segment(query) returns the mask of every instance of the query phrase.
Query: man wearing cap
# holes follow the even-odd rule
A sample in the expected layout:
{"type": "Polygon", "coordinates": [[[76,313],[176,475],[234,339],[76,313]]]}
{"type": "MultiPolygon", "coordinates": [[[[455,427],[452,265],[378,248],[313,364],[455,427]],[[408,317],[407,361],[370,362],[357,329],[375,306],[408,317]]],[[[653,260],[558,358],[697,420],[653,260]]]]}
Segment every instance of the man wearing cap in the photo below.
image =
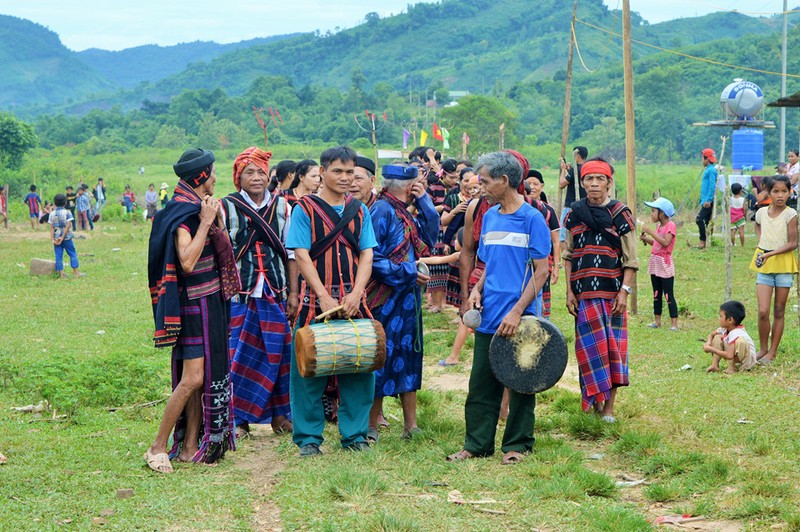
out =
{"type": "Polygon", "coordinates": [[[416,392],[421,386],[423,364],[422,299],[421,289],[429,280],[428,275],[418,272],[417,261],[422,257],[429,256],[438,234],[439,218],[432,201],[426,193],[425,177],[418,177],[417,167],[402,165],[387,165],[382,168],[383,188],[378,199],[370,210],[376,239],[378,244],[374,251],[372,279],[367,287],[367,303],[376,319],[383,324],[386,334],[387,353],[385,367],[375,372],[375,398],[370,415],[368,438],[376,442],[378,421],[384,396],[400,396],[404,417],[403,439],[412,439],[419,431],[416,418],[416,392]],[[417,210],[416,218],[412,217],[407,208],[412,203],[417,210]]]}
{"type": "Polygon", "coordinates": [[[581,169],[581,184],[588,196],[574,204],[565,221],[567,236],[562,254],[566,279],[566,306],[576,321],[575,349],[579,370],[583,411],[593,410],[606,422],[615,423],[614,406],[618,388],[629,384],[627,357],[627,297],[631,292],[631,284],[638,266],[635,226],[631,210],[624,204],[608,197],[613,184],[613,167],[600,157],[585,162],[581,169]]]}
{"type": "Polygon", "coordinates": [[[354,171],[355,173],[353,184],[350,189],[350,194],[357,199],[366,205],[369,210],[375,202],[377,197],[374,191],[376,165],[372,160],[366,157],[358,156],[356,160],[354,171]]]}
{"type": "Polygon", "coordinates": [[[230,371],[228,352],[228,300],[240,290],[240,284],[230,241],[224,230],[219,201],[212,196],[216,179],[213,152],[195,148],[185,151],[173,168],[180,178],[171,201],[155,215],[149,241],[148,274],[155,324],[155,346],[172,348],[173,391],[168,401],[155,439],[144,455],[149,468],[161,473],[172,473],[170,458],[182,461],[213,463],[222,458],[227,450],[234,448],[230,371]],[[167,455],[167,442],[172,431],[174,446],[167,455]]]}
{"type": "Polygon", "coordinates": [[[713,164],[717,162],[714,150],[710,148],[702,149],[702,162],[704,169],[702,175],[700,197],[699,201],[701,208],[696,218],[696,222],[699,230],[699,240],[698,249],[705,249],[707,245],[707,236],[706,229],[711,220],[718,172],[713,164]]]}
{"type": "Polygon", "coordinates": [[[269,163],[272,153],[251,146],[238,155],[233,164],[233,182],[237,192],[221,200],[227,231],[231,239],[242,284],[241,291],[231,299],[231,334],[229,342],[235,423],[238,437],[249,434],[249,423],[271,423],[274,433],[291,432],[289,386],[291,347],[291,330],[288,318],[296,313],[298,300],[297,274],[294,261],[284,246],[288,225],[288,210],[286,197],[269,193],[269,163]]]}
{"type": "MultiPolygon", "coordinates": [[[[475,343],[468,395],[465,404],[466,436],[463,449],[447,457],[448,462],[493,455],[495,448],[495,434],[505,387],[495,376],[490,366],[489,348],[493,335],[515,336],[523,314],[541,314],[541,302],[537,296],[548,275],[547,259],[550,249],[550,235],[541,213],[526,202],[518,190],[523,178],[523,168],[516,156],[508,152],[493,152],[478,159],[477,168],[486,195],[494,204],[483,217],[477,256],[485,263],[485,270],[469,296],[469,308],[482,308],[482,320],[475,333],[475,343]]],[[[508,416],[502,442],[503,464],[519,463],[533,448],[535,394],[519,394],[511,389],[508,416]]]]}

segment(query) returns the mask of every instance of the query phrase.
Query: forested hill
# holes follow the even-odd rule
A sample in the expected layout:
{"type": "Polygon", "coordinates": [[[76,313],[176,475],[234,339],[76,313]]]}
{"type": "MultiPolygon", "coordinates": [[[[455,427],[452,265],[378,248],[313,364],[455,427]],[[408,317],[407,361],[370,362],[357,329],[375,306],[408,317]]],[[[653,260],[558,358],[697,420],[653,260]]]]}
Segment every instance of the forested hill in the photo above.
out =
{"type": "MultiPolygon", "coordinates": [[[[369,12],[361,25],[335,33],[309,33],[223,45],[199,42],[167,47],[143,46],[117,52],[90,50],[78,53],[66,49],[54,33],[39,25],[13,17],[0,16],[0,64],[4,74],[0,84],[0,109],[11,109],[24,116],[61,112],[82,113],[94,107],[106,108],[117,103],[124,109],[138,108],[144,100],[165,101],[187,89],[222,89],[232,95],[243,94],[257,77],[270,74],[285,76],[297,86],[309,85],[348,88],[354,71],[362,74],[368,87],[387,81],[397,92],[419,92],[436,82],[449,89],[490,93],[506,89],[515,82],[550,79],[564,68],[572,3],[556,0],[444,0],[440,3],[422,3],[408,6],[407,12],[384,18],[369,12]]],[[[634,36],[657,45],[674,48],[742,34],[778,32],[779,26],[774,19],[755,18],[729,12],[650,25],[634,15],[634,36]]],[[[620,57],[619,40],[578,26],[581,49],[586,62],[596,66],[620,57]]],[[[608,10],[600,0],[581,0],[578,17],[604,27],[620,28],[620,12],[608,10]]],[[[650,54],[652,49],[637,47],[636,56],[650,54]]]]}
{"type": "Polygon", "coordinates": [[[62,44],[57,34],[43,26],[27,20],[0,14],[0,109],[16,110],[29,115],[34,108],[36,114],[48,114],[72,105],[83,109],[82,103],[98,100],[144,82],[154,82],[185,70],[192,63],[208,61],[228,52],[291,37],[296,34],[267,37],[227,44],[200,41],[164,47],[152,45],[132,48],[116,52],[94,49],[78,52],[71,51],[62,44]]]}
{"type": "Polygon", "coordinates": [[[62,44],[57,34],[40,25],[17,17],[0,16],[0,101],[0,109],[10,109],[38,104],[61,104],[88,99],[95,95],[116,89],[115,84],[107,80],[91,67],[82,61],[62,44]]]}
{"type": "Polygon", "coordinates": [[[290,34],[253,39],[229,44],[221,44],[205,41],[199,41],[168,46],[146,45],[118,51],[110,51],[93,48],[77,53],[79,58],[97,71],[113,84],[125,88],[133,87],[143,82],[153,82],[181,72],[193,63],[212,60],[226,53],[292,37],[299,34],[290,34]]]}
{"type": "MultiPolygon", "coordinates": [[[[231,94],[243,94],[256,77],[269,74],[285,76],[299,86],[313,83],[345,89],[351,84],[351,74],[355,68],[364,75],[367,83],[388,82],[401,92],[417,91],[437,80],[453,91],[491,92],[497,85],[506,86],[518,81],[548,78],[565,66],[572,3],[558,0],[445,0],[440,3],[421,3],[408,7],[408,12],[381,19],[376,13],[367,14],[364,24],[335,34],[307,34],[278,42],[234,51],[205,64],[195,64],[184,72],[161,81],[141,95],[157,100],[171,96],[186,88],[223,88],[231,94]]],[[[732,35],[778,31],[769,21],[734,13],[720,13],[712,16],[683,19],[652,25],[635,16],[636,33],[640,38],[661,46],[670,47],[701,43],[732,35]]],[[[596,61],[604,57],[620,57],[621,49],[618,40],[593,31],[582,44],[585,59],[596,61]]],[[[608,10],[600,0],[581,0],[578,17],[598,25],[621,28],[620,13],[608,10]]],[[[644,55],[654,51],[643,47],[637,54],[644,55]]]]}

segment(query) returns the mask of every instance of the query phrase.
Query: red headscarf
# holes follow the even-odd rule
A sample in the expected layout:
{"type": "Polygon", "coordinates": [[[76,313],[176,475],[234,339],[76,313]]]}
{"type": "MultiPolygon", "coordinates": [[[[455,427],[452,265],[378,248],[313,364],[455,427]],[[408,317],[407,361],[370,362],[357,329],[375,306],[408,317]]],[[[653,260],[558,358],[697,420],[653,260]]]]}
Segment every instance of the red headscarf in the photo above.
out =
{"type": "Polygon", "coordinates": [[[606,176],[609,180],[613,179],[613,175],[611,167],[608,163],[598,160],[591,160],[584,163],[581,167],[580,177],[581,179],[587,175],[592,174],[601,174],[606,176]]]}
{"type": "Polygon", "coordinates": [[[260,149],[256,147],[250,147],[238,155],[233,164],[233,180],[235,188],[239,191],[241,190],[240,181],[241,174],[246,166],[252,163],[262,169],[265,173],[269,174],[269,163],[272,153],[260,149]]]}
{"type": "Polygon", "coordinates": [[[520,153],[514,150],[504,150],[513,156],[517,159],[520,164],[522,168],[522,177],[519,185],[517,191],[524,196],[525,192],[524,185],[524,181],[527,176],[530,169],[530,164],[528,160],[520,153]]]}

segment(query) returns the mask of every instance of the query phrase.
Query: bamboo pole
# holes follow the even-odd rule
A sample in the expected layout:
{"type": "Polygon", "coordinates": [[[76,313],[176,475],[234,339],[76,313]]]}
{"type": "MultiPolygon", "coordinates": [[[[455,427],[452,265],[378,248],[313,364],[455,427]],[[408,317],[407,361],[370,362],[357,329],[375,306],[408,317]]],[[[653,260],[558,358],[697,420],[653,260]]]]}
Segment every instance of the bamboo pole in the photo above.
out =
{"type": "MultiPolygon", "coordinates": [[[[627,179],[627,204],[631,210],[633,219],[636,219],[636,152],[634,110],[634,94],[630,13],[630,0],[623,0],[623,47],[624,69],[625,114],[626,136],[626,157],[627,179]]],[[[638,311],[637,297],[638,293],[636,276],[634,276],[632,286],[631,314],[636,315],[638,311]]]]}
{"type": "MultiPolygon", "coordinates": [[[[562,127],[561,149],[560,156],[562,160],[565,160],[566,150],[569,134],[571,111],[572,71],[575,39],[574,30],[574,25],[576,18],[578,0],[574,0],[573,11],[570,30],[570,38],[568,50],[568,56],[565,87],[565,97],[562,127]]],[[[556,207],[559,220],[561,216],[563,196],[563,191],[559,182],[558,193],[558,199],[556,207]]],[[[578,182],[581,176],[576,176],[578,182]]],[[[579,182],[574,185],[579,188],[579,182]]]]}
{"type": "MultiPolygon", "coordinates": [[[[730,207],[727,183],[727,178],[721,195],[722,199],[723,214],[722,229],[722,235],[724,239],[725,247],[725,261],[726,281],[724,301],[731,300],[732,294],[732,245],[730,233],[730,207]]],[[[718,168],[720,171],[724,170],[722,163],[725,154],[725,150],[728,137],[724,135],[721,136],[722,144],[722,148],[718,162],[718,168]]],[[[709,241],[706,245],[710,245],[709,241]]]]}

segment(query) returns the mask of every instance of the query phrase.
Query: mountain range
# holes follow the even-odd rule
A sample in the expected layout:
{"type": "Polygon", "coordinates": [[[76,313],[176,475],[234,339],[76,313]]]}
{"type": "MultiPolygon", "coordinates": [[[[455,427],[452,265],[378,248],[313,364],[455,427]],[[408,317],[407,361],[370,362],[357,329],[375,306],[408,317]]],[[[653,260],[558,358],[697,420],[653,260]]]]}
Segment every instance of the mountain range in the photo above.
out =
{"type": "MultiPolygon", "coordinates": [[[[164,47],[151,44],[115,52],[93,49],[75,53],[64,46],[54,32],[34,22],[0,14],[0,66],[5,74],[0,80],[0,107],[25,117],[58,113],[83,113],[95,108],[139,109],[143,101],[166,102],[186,89],[222,89],[231,95],[242,95],[257,77],[281,74],[300,87],[307,85],[349,88],[355,71],[371,86],[385,82],[397,92],[415,93],[435,83],[450,90],[466,90],[475,93],[500,92],[519,82],[536,82],[564,75],[572,3],[559,0],[444,0],[439,3],[410,4],[405,13],[384,18],[369,12],[361,25],[334,33],[303,33],[266,37],[230,44],[197,41],[164,47]]],[[[780,18],[749,17],[734,12],[721,12],[701,17],[683,18],[652,25],[633,14],[633,38],[661,47],[675,49],[714,43],[745,35],[771,36],[779,40],[780,18]]],[[[589,70],[619,63],[621,40],[581,24],[575,25],[582,58],[589,70]]],[[[620,29],[621,13],[605,7],[601,0],[581,0],[577,18],[602,27],[620,29]]],[[[635,46],[635,57],[640,60],[658,51],[652,48],[635,46]]],[[[582,75],[576,62],[576,76],[582,75]]]]}

